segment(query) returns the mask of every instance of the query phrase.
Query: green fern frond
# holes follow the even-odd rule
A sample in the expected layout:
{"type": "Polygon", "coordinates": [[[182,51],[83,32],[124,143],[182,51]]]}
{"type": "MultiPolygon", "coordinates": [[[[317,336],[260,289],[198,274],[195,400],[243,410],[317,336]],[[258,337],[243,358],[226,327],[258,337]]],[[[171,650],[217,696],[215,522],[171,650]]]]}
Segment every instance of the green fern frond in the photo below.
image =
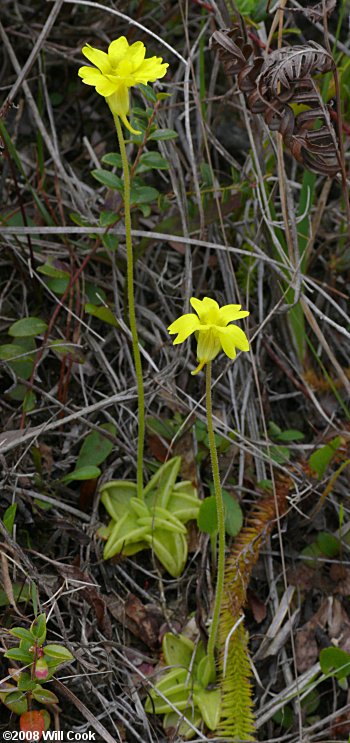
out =
{"type": "Polygon", "coordinates": [[[221,735],[239,741],[255,741],[251,678],[252,673],[249,657],[248,642],[249,638],[241,620],[241,611],[246,602],[246,594],[252,570],[259,557],[260,549],[275,524],[277,510],[279,516],[285,509],[285,503],[290,484],[290,478],[280,477],[276,485],[278,508],[273,496],[266,498],[254,509],[234,543],[225,565],[225,580],[219,630],[219,667],[221,679],[222,709],[219,731],[221,735]]]}
{"type": "MultiPolygon", "coordinates": [[[[241,741],[254,741],[254,720],[252,694],[252,689],[250,681],[251,671],[248,650],[248,635],[242,623],[236,629],[229,641],[226,655],[225,672],[221,680],[221,718],[218,729],[221,735],[241,741]]],[[[220,666],[224,664],[224,656],[222,652],[220,666]]],[[[222,638],[225,646],[226,638],[222,638]]]]}

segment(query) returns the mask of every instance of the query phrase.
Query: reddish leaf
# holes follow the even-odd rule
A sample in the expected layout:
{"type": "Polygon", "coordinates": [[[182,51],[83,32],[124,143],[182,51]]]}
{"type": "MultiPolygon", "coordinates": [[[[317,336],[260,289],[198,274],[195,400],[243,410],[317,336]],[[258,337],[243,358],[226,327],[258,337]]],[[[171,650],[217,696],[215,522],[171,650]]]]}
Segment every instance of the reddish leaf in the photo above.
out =
{"type": "Polygon", "coordinates": [[[254,591],[248,589],[247,594],[248,603],[254,617],[255,621],[259,624],[266,618],[267,611],[266,606],[260,599],[254,591]]]}
{"type": "Polygon", "coordinates": [[[96,479],[86,480],[81,482],[79,490],[79,508],[86,513],[90,510],[93,504],[94,497],[98,481],[98,478],[94,478],[96,479]]]}
{"type": "Polygon", "coordinates": [[[125,614],[134,627],[133,632],[137,636],[147,645],[151,648],[156,648],[159,643],[159,630],[163,620],[163,616],[156,606],[150,605],[143,605],[141,601],[133,594],[130,592],[125,601],[125,614]]]}
{"type": "Polygon", "coordinates": [[[169,448],[163,442],[156,434],[150,434],[147,438],[147,443],[150,450],[153,456],[159,461],[163,463],[165,462],[169,453],[169,448]]]}
{"type": "Polygon", "coordinates": [[[45,723],[44,718],[41,711],[34,710],[23,713],[20,717],[20,730],[26,734],[25,740],[33,740],[33,733],[38,733],[40,737],[36,740],[40,740],[45,729],[45,723]]]}

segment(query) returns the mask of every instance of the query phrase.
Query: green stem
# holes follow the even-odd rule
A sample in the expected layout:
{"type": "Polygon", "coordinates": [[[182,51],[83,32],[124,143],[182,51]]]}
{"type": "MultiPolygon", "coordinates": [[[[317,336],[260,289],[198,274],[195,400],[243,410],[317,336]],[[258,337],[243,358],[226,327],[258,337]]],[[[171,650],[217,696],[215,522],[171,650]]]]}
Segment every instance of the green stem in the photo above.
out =
{"type": "Polygon", "coordinates": [[[119,117],[114,115],[114,118],[122,161],[124,180],[124,203],[125,225],[127,260],[127,290],[129,317],[129,321],[132,338],[132,344],[134,361],[137,384],[138,400],[138,435],[137,458],[137,496],[141,501],[143,498],[143,460],[145,428],[145,408],[141,358],[140,354],[136,320],[134,295],[133,256],[131,229],[130,198],[130,177],[129,168],[122,128],[119,117]]]}
{"type": "Polygon", "coordinates": [[[220,479],[217,453],[214,433],[212,411],[211,384],[211,361],[206,366],[206,406],[208,435],[210,452],[217,514],[219,541],[219,545],[217,565],[217,578],[214,608],[207,649],[207,653],[211,667],[215,669],[215,648],[220,616],[221,605],[224,585],[225,547],[225,522],[224,507],[220,479]]]}

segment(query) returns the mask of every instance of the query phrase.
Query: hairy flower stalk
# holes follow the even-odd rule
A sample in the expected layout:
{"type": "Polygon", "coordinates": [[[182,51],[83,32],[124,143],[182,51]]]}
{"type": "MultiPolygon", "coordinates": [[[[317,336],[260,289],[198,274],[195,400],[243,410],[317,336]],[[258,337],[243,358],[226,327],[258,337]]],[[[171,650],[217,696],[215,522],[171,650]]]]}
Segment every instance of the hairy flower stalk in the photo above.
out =
{"type": "Polygon", "coordinates": [[[225,518],[217,451],[216,447],[212,413],[211,380],[211,361],[206,364],[206,407],[208,435],[210,453],[216,505],[219,541],[216,584],[215,600],[212,621],[208,640],[207,653],[211,668],[215,668],[215,646],[219,625],[220,613],[224,584],[225,552],[225,518]]]}
{"type": "Polygon", "coordinates": [[[130,46],[126,38],[123,36],[111,42],[107,53],[86,44],[81,51],[95,67],[84,66],[79,69],[78,74],[85,84],[93,86],[98,94],[104,97],[113,115],[116,128],[124,175],[124,205],[127,263],[127,290],[129,317],[138,394],[138,422],[137,473],[137,497],[143,500],[143,461],[145,426],[144,394],[141,359],[138,338],[136,319],[134,293],[134,277],[130,203],[130,179],[129,166],[121,122],[133,134],[141,134],[131,126],[127,117],[130,110],[129,88],[150,82],[154,82],[166,74],[168,63],[162,63],[162,57],[145,58],[146,49],[142,41],[137,41],[130,46]]]}
{"type": "Polygon", "coordinates": [[[211,389],[211,363],[222,349],[230,359],[236,358],[236,348],[245,351],[249,351],[249,342],[244,332],[238,326],[229,324],[233,321],[241,319],[249,315],[249,311],[241,311],[241,305],[226,305],[220,308],[217,302],[210,298],[206,297],[202,300],[191,298],[190,302],[196,313],[191,313],[183,315],[172,323],[168,329],[169,334],[178,334],[173,343],[178,344],[183,342],[194,332],[197,338],[197,357],[199,364],[191,374],[197,374],[206,364],[206,404],[208,435],[218,523],[219,544],[217,568],[217,578],[213,616],[209,634],[207,653],[210,668],[215,670],[215,649],[219,623],[224,583],[225,539],[225,524],[224,509],[213,423],[211,389]]]}

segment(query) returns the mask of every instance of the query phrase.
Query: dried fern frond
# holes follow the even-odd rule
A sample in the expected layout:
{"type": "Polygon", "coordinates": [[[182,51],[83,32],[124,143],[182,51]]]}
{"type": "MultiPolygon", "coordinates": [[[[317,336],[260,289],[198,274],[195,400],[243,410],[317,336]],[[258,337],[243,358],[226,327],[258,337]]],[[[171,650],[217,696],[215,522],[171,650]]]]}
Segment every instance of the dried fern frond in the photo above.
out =
{"type": "Polygon", "coordinates": [[[290,478],[280,476],[276,483],[278,514],[276,512],[276,502],[273,495],[263,499],[253,511],[235,541],[225,565],[225,580],[219,630],[219,666],[221,681],[222,707],[221,718],[218,730],[222,736],[242,741],[254,741],[254,719],[252,698],[251,673],[248,646],[248,635],[242,623],[242,609],[246,602],[247,589],[253,568],[259,557],[261,547],[276,523],[276,516],[284,513],[286,500],[291,483],[290,478]]]}
{"type": "Polygon", "coordinates": [[[214,33],[211,40],[212,47],[216,49],[227,73],[237,75],[238,87],[246,97],[248,109],[254,114],[261,114],[270,130],[279,132],[293,157],[311,171],[330,176],[335,175],[340,169],[340,160],[336,132],[333,126],[329,112],[323,101],[315,79],[316,75],[324,74],[335,68],[332,56],[321,46],[312,40],[306,45],[296,45],[275,50],[265,58],[255,54],[253,46],[244,39],[239,28],[235,26],[232,30],[224,29],[214,33]],[[292,108],[292,104],[302,104],[309,109],[296,116],[292,108]]]}

